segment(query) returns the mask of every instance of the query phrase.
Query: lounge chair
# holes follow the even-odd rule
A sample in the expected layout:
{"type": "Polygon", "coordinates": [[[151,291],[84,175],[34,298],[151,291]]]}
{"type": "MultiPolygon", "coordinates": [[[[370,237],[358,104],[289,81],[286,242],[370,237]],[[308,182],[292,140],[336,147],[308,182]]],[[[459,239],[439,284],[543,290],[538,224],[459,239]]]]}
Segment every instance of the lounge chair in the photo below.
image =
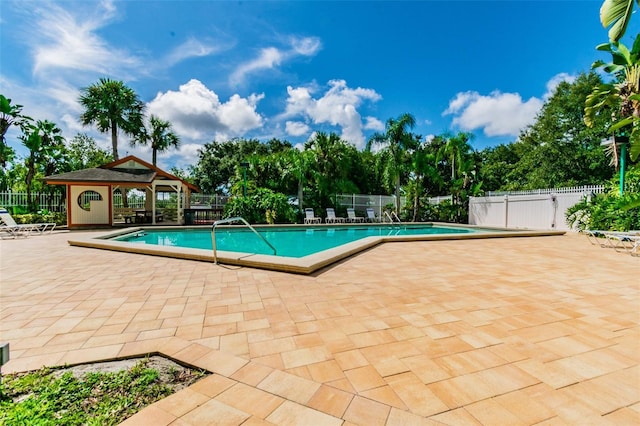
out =
{"type": "Polygon", "coordinates": [[[640,236],[634,236],[636,237],[631,237],[633,242],[633,246],[629,247],[628,252],[633,256],[640,256],[640,236]]]}
{"type": "Polygon", "coordinates": [[[315,217],[314,209],[310,208],[305,208],[305,214],[304,223],[307,224],[317,224],[321,223],[321,218],[319,217],[315,217]]]}
{"type": "Polygon", "coordinates": [[[366,210],[367,216],[366,220],[370,222],[380,222],[380,218],[375,215],[375,212],[373,208],[367,208],[366,210]]]}
{"type": "Polygon", "coordinates": [[[342,217],[338,217],[336,216],[334,208],[326,208],[327,217],[325,218],[325,222],[328,223],[344,223],[346,219],[342,217]]]}
{"type": "Polygon", "coordinates": [[[640,240],[640,231],[629,231],[627,232],[610,232],[604,233],[605,238],[608,243],[608,247],[614,248],[615,250],[622,249],[629,252],[633,252],[637,251],[638,240],[640,240]]]}
{"type": "Polygon", "coordinates": [[[352,208],[348,208],[347,211],[348,216],[347,220],[350,222],[364,222],[364,217],[358,216],[356,216],[355,210],[352,208]]]}
{"type": "Polygon", "coordinates": [[[609,244],[605,235],[608,231],[596,230],[583,230],[582,233],[586,235],[589,241],[593,245],[598,245],[602,247],[607,247],[609,244]]]}
{"type": "Polygon", "coordinates": [[[10,226],[3,224],[0,227],[0,239],[10,238],[27,237],[29,233],[22,228],[18,226],[10,226]]]}
{"type": "Polygon", "coordinates": [[[612,248],[616,250],[620,249],[624,249],[634,255],[640,250],[637,246],[640,246],[640,230],[625,231],[613,231],[591,230],[582,231],[593,245],[599,245],[604,248],[612,248]]]}
{"type": "Polygon", "coordinates": [[[4,224],[4,226],[9,228],[2,229],[5,230],[11,229],[15,232],[21,232],[42,234],[47,231],[51,232],[55,229],[56,223],[44,223],[22,224],[17,224],[9,212],[5,208],[0,208],[0,219],[4,224]]]}

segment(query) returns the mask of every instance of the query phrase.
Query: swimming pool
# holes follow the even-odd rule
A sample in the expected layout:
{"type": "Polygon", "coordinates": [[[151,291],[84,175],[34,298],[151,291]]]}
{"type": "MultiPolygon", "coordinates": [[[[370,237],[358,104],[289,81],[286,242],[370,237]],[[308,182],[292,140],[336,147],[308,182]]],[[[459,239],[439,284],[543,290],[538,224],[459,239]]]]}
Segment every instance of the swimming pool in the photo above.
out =
{"type": "Polygon", "coordinates": [[[470,225],[458,225],[426,223],[397,225],[381,224],[311,225],[254,226],[276,249],[276,254],[252,232],[240,226],[221,226],[216,229],[217,257],[213,253],[211,242],[211,226],[186,227],[182,226],[151,226],[122,229],[93,237],[81,237],[68,240],[69,245],[184,259],[195,260],[297,273],[308,274],[343,259],[383,243],[394,242],[456,240],[553,235],[563,235],[563,231],[544,231],[516,230],[501,228],[480,228],[470,225]],[[187,244],[180,240],[194,240],[199,242],[187,244]],[[284,243],[278,242],[282,236],[284,243]]]}
{"type": "MultiPolygon", "coordinates": [[[[275,248],[277,256],[299,258],[314,254],[368,237],[408,236],[413,235],[458,234],[477,232],[477,230],[464,228],[436,226],[429,224],[412,224],[408,225],[349,226],[299,227],[260,227],[256,230],[275,248]]],[[[150,229],[116,237],[115,240],[133,243],[212,250],[212,234],[210,229],[150,229]]],[[[215,234],[217,250],[224,251],[256,254],[273,255],[273,250],[247,227],[218,227],[215,234]]]]}

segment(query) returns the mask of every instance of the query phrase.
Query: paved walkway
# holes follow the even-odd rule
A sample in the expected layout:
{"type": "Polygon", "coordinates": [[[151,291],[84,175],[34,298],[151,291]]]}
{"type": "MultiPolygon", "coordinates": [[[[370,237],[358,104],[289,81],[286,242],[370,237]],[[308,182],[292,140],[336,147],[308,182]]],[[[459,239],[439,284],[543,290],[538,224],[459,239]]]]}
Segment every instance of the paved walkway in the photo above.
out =
{"type": "Polygon", "coordinates": [[[208,369],[215,374],[149,407],[127,421],[126,425],[289,424],[295,425],[542,424],[640,424],[640,258],[591,245],[580,235],[482,240],[396,243],[381,245],[312,276],[305,276],[68,246],[69,232],[0,242],[0,340],[10,342],[12,359],[1,371],[21,371],[48,365],[71,364],[158,352],[192,365],[208,369]]]}

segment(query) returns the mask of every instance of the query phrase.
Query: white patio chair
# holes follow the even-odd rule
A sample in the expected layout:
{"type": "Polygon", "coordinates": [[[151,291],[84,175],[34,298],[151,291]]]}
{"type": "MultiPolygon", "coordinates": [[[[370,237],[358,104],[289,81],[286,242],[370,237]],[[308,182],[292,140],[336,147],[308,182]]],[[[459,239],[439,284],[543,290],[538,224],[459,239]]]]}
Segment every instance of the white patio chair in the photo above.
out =
{"type": "Polygon", "coordinates": [[[380,218],[375,215],[375,213],[374,209],[369,207],[366,210],[367,217],[366,220],[373,223],[374,222],[379,222],[381,221],[380,218]]]}
{"type": "Polygon", "coordinates": [[[314,209],[310,208],[305,208],[305,214],[304,223],[307,224],[316,224],[321,223],[322,218],[318,217],[315,217],[314,209]]]}
{"type": "Polygon", "coordinates": [[[352,208],[347,208],[347,212],[348,216],[347,220],[350,222],[364,222],[364,217],[358,216],[356,216],[355,210],[352,208]]]}
{"type": "Polygon", "coordinates": [[[325,218],[325,222],[328,223],[344,223],[346,219],[347,218],[336,216],[334,208],[326,208],[327,217],[325,218]]]}

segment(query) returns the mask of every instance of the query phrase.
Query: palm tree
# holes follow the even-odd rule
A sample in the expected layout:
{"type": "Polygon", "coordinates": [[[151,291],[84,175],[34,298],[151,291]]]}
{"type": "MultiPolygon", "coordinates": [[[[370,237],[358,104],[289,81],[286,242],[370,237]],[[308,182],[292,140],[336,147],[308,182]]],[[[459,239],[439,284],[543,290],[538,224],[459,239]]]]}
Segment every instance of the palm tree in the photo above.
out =
{"type": "Polygon", "coordinates": [[[38,121],[35,126],[31,125],[25,128],[24,134],[20,137],[24,145],[29,151],[29,155],[25,161],[27,172],[25,180],[27,193],[27,202],[31,210],[35,210],[35,203],[32,199],[31,194],[32,185],[38,171],[38,166],[41,166],[45,174],[55,173],[55,167],[61,160],[60,155],[64,148],[64,139],[61,134],[61,130],[53,123],[47,120],[42,121],[38,121]]]}
{"type": "Polygon", "coordinates": [[[411,176],[412,180],[409,192],[413,194],[413,216],[412,221],[416,222],[421,219],[420,206],[421,199],[425,191],[427,179],[436,184],[440,183],[441,179],[437,169],[436,154],[429,150],[427,144],[420,143],[419,139],[416,141],[417,147],[413,152],[411,158],[411,163],[412,169],[411,176]]]}
{"type": "Polygon", "coordinates": [[[180,138],[172,130],[172,126],[170,122],[161,119],[155,115],[151,115],[149,122],[149,129],[143,128],[140,132],[134,139],[134,141],[143,145],[150,143],[152,150],[152,163],[155,167],[157,159],[157,152],[163,152],[167,150],[171,147],[178,147],[180,143],[180,138]]]}
{"type": "Polygon", "coordinates": [[[95,124],[101,133],[111,132],[112,149],[114,160],[118,160],[118,131],[122,130],[125,134],[136,137],[144,127],[143,120],[144,105],[135,92],[121,81],[115,81],[101,77],[98,83],[82,89],[79,101],[85,110],[80,118],[83,125],[95,124]]]}
{"type": "Polygon", "coordinates": [[[283,181],[287,181],[291,179],[295,180],[297,191],[298,209],[302,212],[304,201],[304,186],[311,162],[310,153],[309,151],[301,151],[295,148],[292,148],[275,154],[277,157],[276,161],[279,165],[281,169],[281,177],[283,181]]]}
{"type": "Polygon", "coordinates": [[[403,166],[403,155],[407,149],[411,149],[415,148],[415,140],[407,129],[413,129],[416,123],[414,116],[408,113],[404,113],[396,119],[391,118],[387,120],[385,127],[385,133],[376,133],[368,140],[366,148],[369,151],[374,144],[383,145],[386,152],[384,166],[393,181],[395,186],[396,208],[396,212],[400,213],[400,179],[403,166]]]}
{"type": "Polygon", "coordinates": [[[335,193],[338,191],[337,184],[341,182],[348,170],[344,165],[345,159],[344,141],[342,141],[339,135],[333,132],[329,134],[322,132],[316,132],[313,138],[306,142],[304,147],[310,160],[309,167],[309,172],[313,182],[313,186],[316,191],[316,204],[322,206],[332,206],[331,193],[335,193]]]}
{"type": "Polygon", "coordinates": [[[444,146],[440,150],[437,161],[440,161],[442,157],[448,157],[451,168],[451,179],[452,183],[456,181],[457,176],[462,170],[465,159],[471,149],[469,142],[473,137],[473,134],[461,132],[454,136],[448,138],[444,146]]]}
{"type": "Polygon", "coordinates": [[[14,153],[12,149],[7,144],[5,135],[13,124],[23,128],[33,119],[22,114],[23,105],[12,104],[10,100],[0,93],[0,134],[1,138],[0,143],[0,168],[4,170],[6,167],[6,163],[12,160],[14,153]]]}

